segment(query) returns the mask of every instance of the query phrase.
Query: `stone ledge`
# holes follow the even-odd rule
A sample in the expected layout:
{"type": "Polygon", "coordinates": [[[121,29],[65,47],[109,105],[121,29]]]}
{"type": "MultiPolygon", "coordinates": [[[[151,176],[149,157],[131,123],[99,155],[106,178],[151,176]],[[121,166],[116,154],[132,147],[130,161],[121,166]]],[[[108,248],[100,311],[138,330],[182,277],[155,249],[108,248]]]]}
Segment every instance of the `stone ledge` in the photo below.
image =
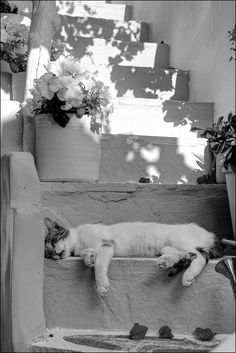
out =
{"type": "Polygon", "coordinates": [[[210,261],[203,271],[195,280],[194,284],[189,288],[184,288],[181,283],[182,273],[172,278],[168,277],[166,272],[157,268],[155,259],[129,258],[115,258],[111,261],[108,273],[111,286],[107,296],[103,298],[98,296],[96,289],[93,269],[85,267],[82,259],[69,259],[56,261],[45,259],[44,295],[44,305],[46,320],[48,328],[61,327],[83,329],[95,329],[115,331],[129,330],[135,321],[147,326],[152,332],[165,325],[171,327],[174,332],[181,334],[192,334],[196,327],[209,328],[214,332],[221,333],[232,333],[235,329],[234,307],[235,303],[230,281],[215,271],[215,264],[221,259],[210,261]]]}

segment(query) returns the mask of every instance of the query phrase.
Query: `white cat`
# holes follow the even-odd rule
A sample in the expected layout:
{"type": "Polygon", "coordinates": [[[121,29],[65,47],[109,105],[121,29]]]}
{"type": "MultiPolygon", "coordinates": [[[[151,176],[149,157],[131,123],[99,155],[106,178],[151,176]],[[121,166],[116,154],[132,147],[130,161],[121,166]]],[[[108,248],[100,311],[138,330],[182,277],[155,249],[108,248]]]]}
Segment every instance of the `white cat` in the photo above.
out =
{"type": "Polygon", "coordinates": [[[109,288],[108,271],[109,264],[113,256],[120,257],[157,257],[157,265],[164,270],[170,269],[169,276],[173,276],[184,268],[187,268],[184,273],[182,279],[183,286],[188,287],[194,282],[194,278],[202,271],[208,261],[209,255],[214,248],[216,241],[215,235],[211,233],[194,223],[173,225],[144,222],[120,223],[111,225],[93,224],[85,224],[68,230],[46,217],[45,222],[47,229],[47,235],[45,239],[45,257],[56,259],[65,258],[73,255],[82,257],[86,266],[95,267],[95,276],[98,292],[102,295],[106,294],[109,288]]]}

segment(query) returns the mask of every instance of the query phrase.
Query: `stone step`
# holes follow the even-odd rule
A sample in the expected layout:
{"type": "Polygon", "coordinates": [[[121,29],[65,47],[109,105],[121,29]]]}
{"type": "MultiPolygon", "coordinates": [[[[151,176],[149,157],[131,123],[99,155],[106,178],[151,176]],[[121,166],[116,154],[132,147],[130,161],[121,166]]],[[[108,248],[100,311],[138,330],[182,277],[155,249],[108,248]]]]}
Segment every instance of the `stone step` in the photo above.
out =
{"type": "Polygon", "coordinates": [[[211,125],[213,121],[214,107],[214,103],[201,102],[197,103],[171,100],[162,101],[158,99],[132,98],[118,98],[113,100],[114,104],[114,110],[109,119],[109,124],[104,132],[112,134],[143,135],[151,136],[186,137],[197,137],[196,133],[190,132],[191,126],[199,126],[205,128],[211,125]]]}
{"type": "Polygon", "coordinates": [[[169,45],[160,43],[140,42],[124,41],[112,40],[108,42],[102,38],[88,38],[80,36],[70,36],[69,42],[67,42],[67,36],[62,31],[62,34],[56,33],[54,38],[66,43],[65,54],[70,54],[81,60],[81,62],[85,64],[108,65],[116,65],[146,67],[155,68],[159,67],[164,68],[169,68],[169,45]]]}
{"type": "Polygon", "coordinates": [[[99,181],[104,182],[124,182],[129,181],[138,182],[141,177],[151,176],[155,176],[155,182],[161,184],[197,184],[196,179],[204,174],[204,150],[206,146],[206,139],[196,138],[187,138],[165,137],[155,136],[119,135],[103,134],[101,144],[101,155],[100,176],[99,181]]]}
{"type": "Polygon", "coordinates": [[[200,275],[196,278],[194,284],[188,288],[183,287],[181,281],[183,272],[174,277],[168,277],[166,272],[157,267],[155,258],[113,258],[110,264],[108,272],[110,283],[110,289],[105,297],[100,297],[97,292],[94,277],[94,270],[86,267],[81,259],[74,257],[58,261],[45,259],[44,286],[44,310],[47,329],[59,327],[86,330],[122,331],[129,332],[135,322],[142,324],[148,327],[150,331],[158,331],[161,326],[168,326],[172,329],[173,333],[191,335],[197,327],[209,328],[214,332],[222,334],[231,334],[235,329],[234,304],[234,296],[229,280],[215,271],[215,265],[221,259],[211,260],[200,275]]]}
{"type": "Polygon", "coordinates": [[[59,215],[59,222],[66,222],[66,226],[71,225],[75,226],[80,224],[89,223],[98,223],[111,224],[120,222],[149,221],[174,224],[195,222],[209,231],[213,232],[220,238],[225,237],[233,239],[233,235],[226,184],[192,185],[175,185],[143,184],[131,182],[121,183],[103,183],[49,182],[41,182],[42,209],[47,215],[53,219],[59,215]]]}
{"type": "Polygon", "coordinates": [[[152,98],[156,98],[160,97],[166,100],[172,99],[173,100],[180,100],[187,101],[189,98],[189,72],[175,69],[154,69],[141,67],[123,66],[118,65],[108,66],[99,65],[89,69],[93,72],[97,72],[97,78],[109,87],[112,97],[152,98]]]}
{"type": "Polygon", "coordinates": [[[168,351],[169,352],[206,352],[210,351],[226,339],[229,339],[230,335],[224,334],[217,334],[211,342],[198,341],[193,335],[188,335],[174,334],[173,340],[159,338],[159,333],[156,331],[151,332],[148,330],[144,339],[140,341],[131,340],[128,338],[129,332],[125,331],[114,332],[97,330],[88,330],[68,329],[57,328],[53,329],[48,329],[47,332],[48,340],[41,340],[31,345],[31,352],[151,352],[164,352],[168,351]]]}
{"type": "Polygon", "coordinates": [[[104,18],[106,19],[121,20],[127,21],[131,19],[132,7],[128,5],[124,4],[108,4],[101,1],[56,1],[57,9],[59,14],[64,15],[70,14],[70,16],[87,17],[104,18]]]}
{"type": "Polygon", "coordinates": [[[79,36],[93,38],[103,38],[107,40],[120,40],[137,42],[149,42],[149,24],[145,22],[139,22],[131,20],[126,22],[117,20],[99,18],[87,17],[75,17],[68,15],[61,15],[61,28],[56,35],[60,34],[60,36],[65,38],[67,42],[70,42],[71,36],[79,36]]]}

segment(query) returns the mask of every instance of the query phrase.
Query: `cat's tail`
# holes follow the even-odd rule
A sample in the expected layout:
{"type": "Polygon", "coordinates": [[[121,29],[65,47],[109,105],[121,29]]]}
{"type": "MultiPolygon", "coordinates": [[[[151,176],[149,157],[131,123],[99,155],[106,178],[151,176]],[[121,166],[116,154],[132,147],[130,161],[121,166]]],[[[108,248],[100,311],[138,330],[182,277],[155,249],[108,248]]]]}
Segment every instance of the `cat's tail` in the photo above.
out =
{"type": "Polygon", "coordinates": [[[214,245],[210,248],[198,247],[196,248],[196,252],[190,253],[189,252],[189,257],[186,257],[179,260],[170,270],[168,274],[169,278],[170,277],[174,276],[183,270],[187,269],[191,264],[193,260],[197,258],[200,253],[205,260],[205,264],[206,266],[209,261],[209,259],[213,259],[222,257],[223,255],[224,246],[221,242],[219,239],[215,240],[214,245]]]}
{"type": "Polygon", "coordinates": [[[209,259],[214,259],[222,257],[224,253],[224,248],[226,247],[222,244],[221,240],[217,239],[216,239],[213,246],[210,249],[206,249],[201,247],[196,248],[196,250],[200,252],[202,256],[204,256],[206,260],[206,263],[208,263],[209,259]]]}

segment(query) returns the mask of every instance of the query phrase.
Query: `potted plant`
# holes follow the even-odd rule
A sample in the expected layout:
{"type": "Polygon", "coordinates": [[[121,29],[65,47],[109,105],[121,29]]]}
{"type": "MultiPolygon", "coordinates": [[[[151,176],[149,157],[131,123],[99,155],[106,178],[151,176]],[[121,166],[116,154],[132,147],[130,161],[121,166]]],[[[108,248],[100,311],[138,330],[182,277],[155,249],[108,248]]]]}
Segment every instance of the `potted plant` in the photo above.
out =
{"type": "MultiPolygon", "coordinates": [[[[235,187],[236,179],[235,181],[236,169],[236,115],[231,112],[228,115],[227,120],[223,120],[223,116],[218,119],[217,123],[214,123],[211,127],[204,129],[196,127],[192,127],[190,131],[201,131],[200,136],[205,138],[208,140],[208,144],[210,151],[214,154],[214,159],[213,166],[215,163],[216,173],[216,181],[218,181],[221,176],[220,172],[222,170],[225,177],[226,182],[229,201],[232,222],[234,234],[235,234],[235,187]]],[[[205,176],[206,181],[210,177],[205,176]]]]}
{"type": "MultiPolygon", "coordinates": [[[[23,75],[23,80],[21,72],[25,72],[26,68],[27,60],[27,49],[28,33],[28,29],[25,23],[30,20],[25,18],[23,16],[13,13],[2,13],[1,16],[1,34],[0,49],[1,71],[1,86],[6,93],[5,94],[8,99],[13,95],[13,99],[15,100],[12,90],[13,82],[14,78],[20,82],[24,81],[24,73],[23,75]],[[16,73],[19,73],[16,78],[16,73]]],[[[20,87],[20,91],[24,91],[24,87],[22,83],[22,87],[20,87]]]]}
{"type": "Polygon", "coordinates": [[[236,238],[235,211],[235,198],[236,192],[235,188],[236,182],[236,116],[231,113],[228,118],[229,122],[229,129],[227,138],[225,142],[224,151],[221,156],[220,164],[223,168],[223,171],[225,175],[226,179],[227,190],[230,208],[231,217],[234,235],[236,238]]]}
{"type": "Polygon", "coordinates": [[[226,121],[223,116],[219,117],[216,123],[213,123],[212,126],[205,129],[197,127],[192,127],[190,131],[201,131],[200,137],[207,139],[209,151],[213,154],[212,170],[215,174],[215,178],[217,183],[225,182],[225,179],[222,178],[222,170],[221,162],[223,153],[226,157],[225,158],[230,158],[230,154],[228,157],[224,154],[229,150],[229,146],[234,143],[235,137],[234,122],[235,124],[235,115],[230,112],[226,121]]]}
{"type": "Polygon", "coordinates": [[[108,88],[101,82],[97,81],[90,71],[81,65],[80,61],[71,56],[66,57],[61,54],[56,61],[50,62],[47,68],[47,72],[38,79],[35,79],[34,88],[30,91],[33,97],[28,99],[22,105],[22,111],[25,116],[32,116],[35,120],[36,133],[35,156],[40,180],[45,181],[56,181],[54,180],[67,181],[77,180],[84,181],[97,181],[99,177],[100,155],[100,133],[102,125],[106,125],[109,115],[112,110],[112,105],[108,88]]]}
{"type": "MultiPolygon", "coordinates": [[[[20,6],[19,0],[17,5],[6,0],[1,6],[1,38],[0,45],[1,53],[0,51],[1,69],[1,86],[8,92],[7,96],[11,95],[10,91],[12,90],[12,99],[23,103],[25,86],[27,61],[28,57],[28,40],[30,23],[31,21],[28,17],[18,14],[18,6],[20,6]]],[[[55,60],[64,52],[65,44],[62,44],[60,40],[57,40],[52,42],[51,55],[51,61],[55,60]]]]}

